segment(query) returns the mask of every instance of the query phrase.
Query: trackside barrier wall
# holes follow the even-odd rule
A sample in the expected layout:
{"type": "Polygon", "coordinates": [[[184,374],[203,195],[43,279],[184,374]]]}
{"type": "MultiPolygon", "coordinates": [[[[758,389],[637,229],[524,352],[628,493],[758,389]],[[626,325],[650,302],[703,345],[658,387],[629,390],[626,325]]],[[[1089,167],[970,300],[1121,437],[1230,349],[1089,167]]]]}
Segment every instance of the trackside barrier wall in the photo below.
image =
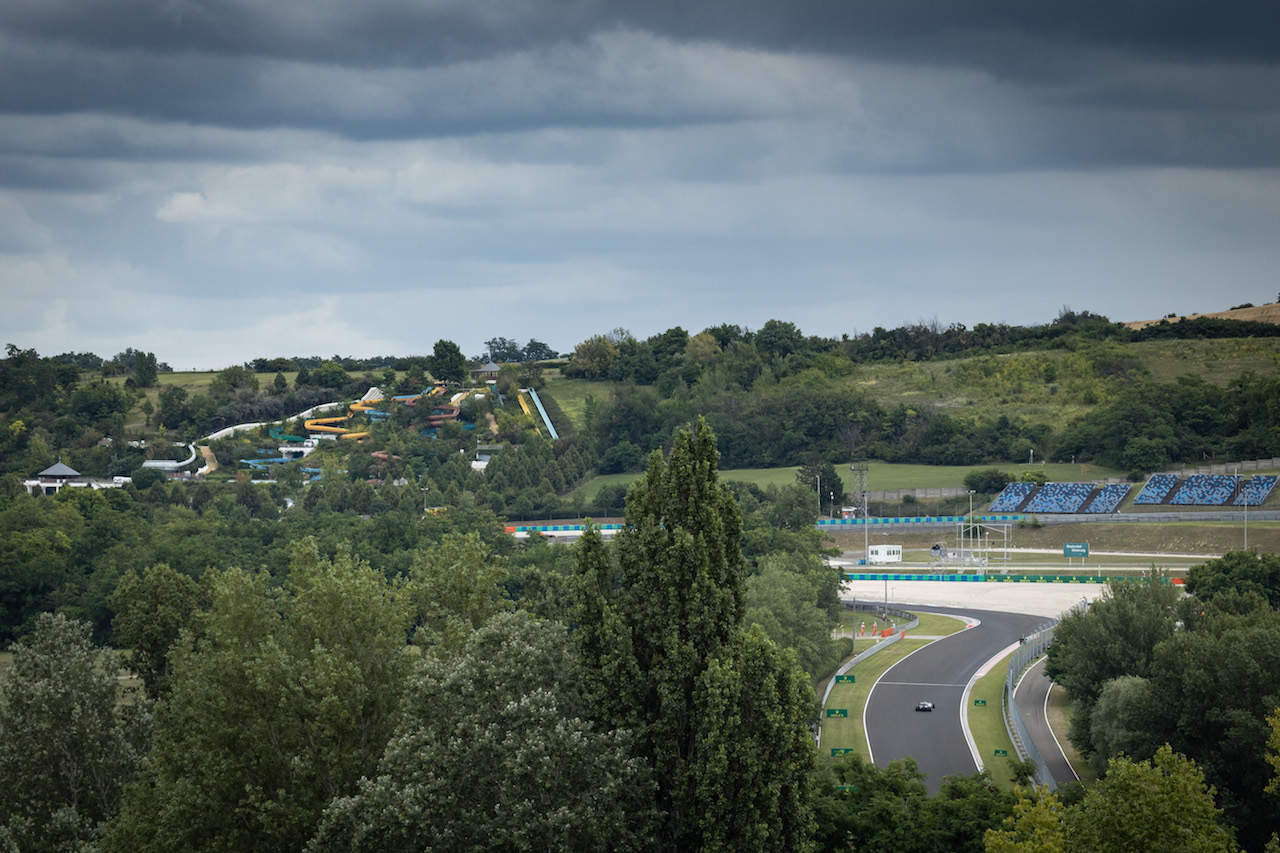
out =
{"type": "MultiPolygon", "coordinates": [[[[1243,507],[1235,510],[1181,511],[1142,513],[1116,513],[1094,514],[1083,513],[1007,514],[975,514],[972,523],[1011,523],[1035,526],[1081,523],[1164,523],[1184,521],[1224,521],[1239,522],[1246,519],[1260,521],[1280,521],[1280,510],[1250,510],[1246,513],[1243,507]]],[[[819,519],[815,525],[820,531],[833,532],[859,530],[865,525],[877,526],[886,525],[901,528],[929,528],[952,527],[957,524],[972,521],[965,516],[938,516],[934,517],[883,517],[840,519],[819,519]]]]}

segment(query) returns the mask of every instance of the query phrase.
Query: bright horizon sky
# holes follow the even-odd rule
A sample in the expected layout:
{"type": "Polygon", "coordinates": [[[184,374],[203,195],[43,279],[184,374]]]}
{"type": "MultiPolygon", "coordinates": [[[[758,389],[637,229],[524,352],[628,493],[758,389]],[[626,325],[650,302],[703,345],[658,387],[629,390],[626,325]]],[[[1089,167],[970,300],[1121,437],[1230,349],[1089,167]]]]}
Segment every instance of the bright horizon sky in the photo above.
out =
{"type": "Polygon", "coordinates": [[[654,3],[422,0],[223,0],[44,0],[0,4],[0,342],[55,353],[149,350],[178,370],[219,368],[262,356],[424,354],[442,337],[479,356],[488,338],[539,339],[559,351],[620,326],[643,338],[679,324],[691,332],[725,322],[756,329],[773,317],[830,338],[916,322],[1044,324],[1065,306],[1130,321],[1276,301],[1280,263],[1280,6],[1268,2],[980,3],[941,0],[654,3]]]}

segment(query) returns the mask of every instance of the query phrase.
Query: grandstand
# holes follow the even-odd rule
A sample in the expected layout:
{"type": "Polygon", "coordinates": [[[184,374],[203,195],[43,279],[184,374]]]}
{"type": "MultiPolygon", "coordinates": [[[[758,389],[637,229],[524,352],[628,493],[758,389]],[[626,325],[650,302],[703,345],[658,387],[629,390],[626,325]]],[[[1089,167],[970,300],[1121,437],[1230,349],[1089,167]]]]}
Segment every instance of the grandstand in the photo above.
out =
{"type": "Polygon", "coordinates": [[[990,512],[1010,512],[1018,510],[1021,506],[1035,491],[1037,484],[1029,482],[1014,482],[1007,485],[991,504],[990,512]]]}
{"type": "Polygon", "coordinates": [[[1274,475],[1253,475],[1241,490],[1234,501],[1234,505],[1261,506],[1271,494],[1280,478],[1274,475]]]}
{"type": "Polygon", "coordinates": [[[1109,484],[1104,486],[1095,493],[1092,499],[1085,504],[1081,512],[1091,514],[1102,514],[1115,512],[1119,506],[1127,496],[1133,487],[1129,484],[1109,484]]]}
{"type": "Polygon", "coordinates": [[[1025,506],[1023,511],[1045,513],[1077,513],[1096,488],[1092,483],[1056,483],[1050,482],[1040,487],[1025,506]]]}
{"type": "Polygon", "coordinates": [[[1188,476],[1181,486],[1167,501],[1172,505],[1217,506],[1226,505],[1236,492],[1240,482],[1239,477],[1223,474],[1197,474],[1188,476]]]}
{"type": "Polygon", "coordinates": [[[1137,504],[1160,504],[1165,502],[1171,492],[1178,483],[1180,478],[1177,474],[1166,474],[1153,475],[1133,502],[1137,504]]]}
{"type": "MultiPolygon", "coordinates": [[[[1163,473],[1152,476],[1132,502],[1136,505],[1218,506],[1262,506],[1280,483],[1279,475],[1254,475],[1246,479],[1237,475],[1215,474],[1193,474],[1184,478],[1177,474],[1163,473]]],[[[1115,483],[1099,486],[1093,483],[1048,483],[1041,485],[1024,482],[1009,483],[990,505],[990,512],[1013,512],[1097,515],[1115,513],[1133,491],[1133,485],[1125,483],[1115,483]]]]}

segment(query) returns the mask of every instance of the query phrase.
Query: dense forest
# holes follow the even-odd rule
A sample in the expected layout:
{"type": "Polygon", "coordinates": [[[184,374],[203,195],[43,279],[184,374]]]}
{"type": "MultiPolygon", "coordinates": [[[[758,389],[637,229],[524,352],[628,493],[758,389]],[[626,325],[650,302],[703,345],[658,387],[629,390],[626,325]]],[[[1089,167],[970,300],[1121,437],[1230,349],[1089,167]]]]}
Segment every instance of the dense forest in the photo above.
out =
{"type": "Polygon", "coordinates": [[[0,685],[0,841],[18,850],[308,850],[458,849],[1041,850],[1125,850],[1157,840],[1193,839],[1197,850],[1263,849],[1280,810],[1265,789],[1280,782],[1280,662],[1270,660],[1280,643],[1280,559],[1240,552],[1191,570],[1188,600],[1153,581],[1128,585],[1060,626],[1050,665],[1082,707],[1071,737],[1107,771],[1101,783],[1052,796],[995,787],[985,773],[950,778],[933,798],[912,761],[876,768],[855,757],[818,762],[808,728],[816,721],[813,682],[849,651],[831,641],[836,577],[822,562],[810,512],[800,532],[776,513],[800,513],[809,500],[765,504],[717,480],[714,436],[701,422],[677,435],[669,456],[654,455],[627,502],[625,530],[610,544],[591,531],[575,548],[512,540],[487,509],[422,514],[408,487],[383,486],[377,512],[294,509],[279,519],[256,518],[233,494],[216,496],[199,511],[173,504],[165,483],[99,492],[66,489],[54,498],[6,497],[0,531],[52,570],[37,599],[6,596],[6,620],[22,638],[0,685]],[[136,688],[111,675],[121,665],[138,674],[136,688]],[[97,647],[101,641],[130,650],[124,661],[97,647]],[[97,558],[94,576],[79,575],[79,563],[97,558]]]}
{"type": "Polygon", "coordinates": [[[424,436],[426,411],[388,401],[362,441],[326,441],[309,457],[261,472],[244,464],[281,443],[264,427],[208,442],[221,468],[212,477],[171,480],[142,462],[185,457],[187,442],[234,423],[279,420],[285,433],[301,439],[300,410],[381,390],[414,395],[439,382],[467,389],[469,360],[448,340],[420,358],[255,360],[226,368],[189,393],[151,353],[41,355],[10,346],[0,366],[0,644],[14,644],[0,676],[0,850],[677,849],[1124,850],[1143,843],[1211,850],[1263,850],[1280,818],[1274,791],[1280,782],[1280,559],[1237,553],[1190,571],[1187,599],[1156,583],[1127,586],[1060,626],[1049,664],[1077,706],[1071,739],[1104,776],[1096,785],[1049,794],[997,787],[985,773],[949,779],[932,798],[912,761],[877,768],[855,757],[818,761],[809,731],[817,716],[813,687],[851,653],[850,640],[834,641],[840,575],[827,565],[814,518],[828,509],[814,482],[839,483],[835,464],[857,459],[966,464],[1024,461],[1029,450],[1142,473],[1173,462],[1280,455],[1280,379],[1274,371],[1156,381],[1126,347],[1170,335],[1244,340],[1273,333],[1226,321],[1165,322],[1136,333],[1094,315],[1065,312],[1045,327],[908,328],[830,341],[773,320],[755,333],[725,325],[691,335],[676,327],[642,342],[620,330],[590,338],[558,361],[544,344],[488,341],[505,362],[494,385],[468,391],[457,419],[424,436]],[[1009,405],[959,407],[888,404],[867,385],[874,366],[924,360],[961,387],[990,388],[1009,405]],[[568,513],[626,519],[614,543],[591,532],[575,547],[511,537],[506,520],[568,513]],[[121,487],[30,496],[20,482],[59,460],[92,477],[131,476],[121,487]],[[719,480],[719,468],[804,465],[793,484],[765,488],[719,480]],[[564,435],[552,442],[511,400],[519,387],[538,387],[564,435]],[[1071,419],[1028,418],[1016,404],[1020,387],[1073,402],[1071,419]],[[606,487],[589,500],[573,487],[606,471],[644,471],[632,488],[606,487]],[[571,417],[556,399],[557,381],[592,389],[571,417]]]}

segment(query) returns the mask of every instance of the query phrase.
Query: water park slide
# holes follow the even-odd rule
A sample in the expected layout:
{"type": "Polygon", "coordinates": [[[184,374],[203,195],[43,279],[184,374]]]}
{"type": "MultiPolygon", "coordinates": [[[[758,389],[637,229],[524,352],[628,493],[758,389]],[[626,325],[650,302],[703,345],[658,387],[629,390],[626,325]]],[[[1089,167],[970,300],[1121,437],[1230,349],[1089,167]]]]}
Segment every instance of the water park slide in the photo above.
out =
{"type": "MultiPolygon", "coordinates": [[[[360,439],[369,435],[368,431],[354,432],[345,427],[336,426],[336,424],[343,423],[359,413],[371,417],[377,414],[375,407],[387,398],[380,396],[367,396],[349,405],[349,414],[342,416],[309,419],[305,423],[305,428],[310,431],[336,434],[340,439],[360,439]]],[[[404,402],[408,405],[415,405],[420,398],[433,397],[444,393],[446,386],[439,384],[421,393],[392,397],[391,399],[404,402]]]]}
{"type": "MultiPolygon", "coordinates": [[[[528,404],[525,399],[525,395],[522,388],[521,390],[517,391],[517,399],[525,415],[534,420],[533,414],[528,404]]],[[[542,430],[537,430],[540,434],[542,430]]]]}
{"type": "Polygon", "coordinates": [[[537,409],[543,421],[552,440],[555,441],[559,439],[557,432],[537,393],[535,389],[531,388],[527,390],[537,409]]]}
{"type": "Polygon", "coordinates": [[[305,428],[310,432],[316,432],[336,434],[340,439],[355,440],[368,436],[369,432],[352,432],[349,428],[336,426],[333,424],[343,423],[349,420],[352,414],[342,416],[308,419],[305,423],[305,428]]]}

